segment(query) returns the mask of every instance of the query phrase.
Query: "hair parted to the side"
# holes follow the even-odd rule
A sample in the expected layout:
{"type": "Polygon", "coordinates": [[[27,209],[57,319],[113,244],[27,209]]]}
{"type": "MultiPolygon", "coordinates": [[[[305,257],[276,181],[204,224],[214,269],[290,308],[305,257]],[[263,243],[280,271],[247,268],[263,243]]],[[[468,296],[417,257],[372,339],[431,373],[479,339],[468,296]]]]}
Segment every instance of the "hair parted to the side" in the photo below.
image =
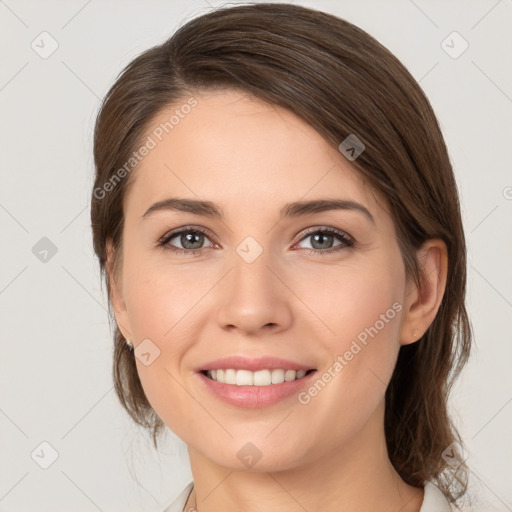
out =
{"type": "MultiPolygon", "coordinates": [[[[453,504],[466,492],[468,467],[463,463],[454,468],[443,459],[442,452],[455,441],[463,443],[449,416],[446,406],[451,386],[469,357],[472,331],[465,306],[466,280],[466,247],[456,183],[445,143],[432,107],[420,87],[399,60],[365,31],[334,15],[292,4],[261,3],[217,9],[185,23],[169,40],[142,53],[125,68],[107,94],[96,121],[94,138],[95,182],[90,205],[94,248],[107,286],[110,315],[111,279],[118,277],[122,259],[123,203],[135,170],[112,187],[105,187],[146,136],[152,120],[162,109],[185,102],[194,92],[220,88],[235,88],[292,111],[308,123],[335,147],[353,133],[365,144],[365,149],[352,164],[385,202],[394,222],[407,274],[419,284],[421,278],[415,252],[427,239],[440,237],[448,248],[448,272],[445,293],[436,318],[419,341],[402,347],[386,394],[385,431],[390,460],[404,481],[419,488],[428,480],[434,480],[453,504]],[[107,268],[106,242],[112,239],[115,257],[112,269],[107,268]]],[[[156,449],[158,435],[165,426],[150,406],[138,377],[134,354],[115,325],[113,369],[116,393],[133,420],[151,430],[156,449]]]]}

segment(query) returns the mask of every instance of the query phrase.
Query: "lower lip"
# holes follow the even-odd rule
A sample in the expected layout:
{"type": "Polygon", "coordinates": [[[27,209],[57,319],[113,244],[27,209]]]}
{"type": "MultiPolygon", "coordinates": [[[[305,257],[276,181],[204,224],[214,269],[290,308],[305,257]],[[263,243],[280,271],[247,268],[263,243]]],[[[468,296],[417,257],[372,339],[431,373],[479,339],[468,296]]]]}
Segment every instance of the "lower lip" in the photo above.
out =
{"type": "Polygon", "coordinates": [[[264,386],[240,386],[229,384],[221,383],[208,377],[200,372],[197,373],[203,385],[218,398],[229,404],[239,407],[250,408],[260,408],[272,405],[297,393],[303,388],[310,385],[310,381],[317,372],[316,370],[297,380],[264,386]]]}

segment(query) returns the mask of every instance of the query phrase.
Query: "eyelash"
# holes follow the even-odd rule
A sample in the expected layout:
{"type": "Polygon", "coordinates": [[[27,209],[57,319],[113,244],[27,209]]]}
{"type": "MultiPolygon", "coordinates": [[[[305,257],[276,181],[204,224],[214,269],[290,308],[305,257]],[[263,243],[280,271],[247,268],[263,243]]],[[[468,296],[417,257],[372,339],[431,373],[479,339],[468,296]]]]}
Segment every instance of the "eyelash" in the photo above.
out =
{"type": "MultiPolygon", "coordinates": [[[[339,245],[329,249],[303,249],[310,255],[323,255],[327,253],[333,254],[345,249],[355,247],[355,240],[344,232],[331,228],[314,228],[307,231],[299,241],[300,242],[312,235],[318,233],[335,235],[342,243],[339,245]]],[[[195,256],[206,248],[194,249],[187,250],[168,245],[169,241],[179,235],[186,233],[200,233],[210,238],[209,233],[205,230],[201,228],[191,227],[187,226],[187,227],[165,235],[157,241],[157,247],[161,247],[176,254],[183,254],[195,256]]]]}

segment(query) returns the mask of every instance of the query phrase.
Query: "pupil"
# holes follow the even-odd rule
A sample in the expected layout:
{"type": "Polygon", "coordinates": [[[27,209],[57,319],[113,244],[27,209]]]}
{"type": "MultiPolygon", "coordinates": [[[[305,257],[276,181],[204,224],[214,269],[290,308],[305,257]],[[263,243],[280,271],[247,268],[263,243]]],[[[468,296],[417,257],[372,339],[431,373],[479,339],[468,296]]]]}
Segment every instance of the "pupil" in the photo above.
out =
{"type": "MultiPolygon", "coordinates": [[[[313,247],[319,249],[323,249],[328,248],[330,247],[315,247],[315,244],[320,237],[320,241],[323,237],[325,239],[329,239],[333,237],[333,235],[326,234],[320,233],[318,233],[313,236],[313,247]]],[[[322,245],[322,243],[319,244],[322,245]]],[[[325,245],[325,240],[324,243],[325,245]]]]}
{"type": "Polygon", "coordinates": [[[203,240],[204,235],[200,233],[188,233],[186,234],[181,236],[181,242],[184,248],[193,249],[201,248],[203,240]],[[189,243],[191,243],[192,247],[188,246],[189,243]],[[194,238],[196,238],[196,242],[193,241],[194,238]]]}

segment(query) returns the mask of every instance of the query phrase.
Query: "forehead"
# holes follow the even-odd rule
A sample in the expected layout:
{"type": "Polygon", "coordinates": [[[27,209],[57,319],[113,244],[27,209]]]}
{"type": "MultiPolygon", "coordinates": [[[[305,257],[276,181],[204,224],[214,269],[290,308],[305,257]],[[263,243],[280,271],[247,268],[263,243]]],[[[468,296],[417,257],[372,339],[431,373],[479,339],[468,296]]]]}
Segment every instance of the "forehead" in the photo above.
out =
{"type": "Polygon", "coordinates": [[[150,122],[143,139],[152,147],[133,172],[134,183],[130,194],[139,211],[143,206],[171,195],[207,199],[219,204],[234,207],[254,208],[275,201],[277,205],[290,201],[323,197],[337,197],[356,200],[376,209],[375,199],[360,173],[312,127],[292,112],[267,103],[248,94],[233,90],[196,93],[179,101],[158,113],[150,122]]]}

